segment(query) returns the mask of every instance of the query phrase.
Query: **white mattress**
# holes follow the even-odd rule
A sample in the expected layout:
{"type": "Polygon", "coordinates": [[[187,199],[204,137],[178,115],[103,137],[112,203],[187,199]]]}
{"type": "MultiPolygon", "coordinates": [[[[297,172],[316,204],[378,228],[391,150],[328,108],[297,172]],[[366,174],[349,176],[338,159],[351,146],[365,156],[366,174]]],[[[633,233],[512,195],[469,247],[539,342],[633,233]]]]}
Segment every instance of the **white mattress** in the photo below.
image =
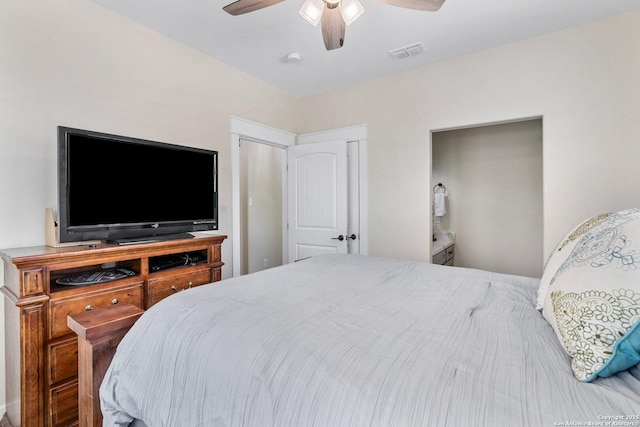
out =
{"type": "Polygon", "coordinates": [[[406,261],[350,255],[328,255],[189,290],[167,298],[146,312],[121,343],[100,390],[105,426],[121,426],[137,418],[149,426],[434,426],[537,427],[606,421],[606,417],[640,414],[640,369],[635,369],[589,384],[579,382],[572,376],[569,360],[551,328],[534,307],[538,279],[406,261]]]}

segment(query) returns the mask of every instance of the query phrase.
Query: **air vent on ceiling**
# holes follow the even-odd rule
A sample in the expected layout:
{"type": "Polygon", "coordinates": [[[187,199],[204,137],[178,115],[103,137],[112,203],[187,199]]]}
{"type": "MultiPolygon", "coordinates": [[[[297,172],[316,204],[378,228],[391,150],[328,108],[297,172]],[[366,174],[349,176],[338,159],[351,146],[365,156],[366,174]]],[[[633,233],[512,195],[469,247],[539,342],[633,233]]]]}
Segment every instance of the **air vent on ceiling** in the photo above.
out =
{"type": "Polygon", "coordinates": [[[389,55],[395,60],[399,60],[407,58],[413,56],[425,53],[425,48],[422,42],[418,42],[409,45],[388,51],[389,55]]]}

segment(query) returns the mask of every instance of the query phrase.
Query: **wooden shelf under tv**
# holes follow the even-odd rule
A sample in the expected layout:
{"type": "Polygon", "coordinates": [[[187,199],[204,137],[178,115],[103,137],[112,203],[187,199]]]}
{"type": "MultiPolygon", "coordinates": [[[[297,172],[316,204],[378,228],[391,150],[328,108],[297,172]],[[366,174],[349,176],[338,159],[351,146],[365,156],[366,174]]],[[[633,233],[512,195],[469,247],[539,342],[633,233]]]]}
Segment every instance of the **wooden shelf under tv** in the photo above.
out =
{"type": "Polygon", "coordinates": [[[0,289],[5,297],[6,392],[7,414],[11,423],[25,427],[61,426],[78,425],[77,335],[67,328],[67,316],[115,304],[127,303],[145,309],[172,294],[196,286],[221,280],[221,245],[227,236],[219,235],[200,235],[192,239],[176,240],[121,246],[106,244],[58,248],[44,246],[8,249],[0,251],[4,263],[5,285],[0,289]],[[56,285],[56,279],[89,271],[98,270],[105,267],[125,268],[134,271],[135,275],[105,283],[75,286],[56,285]],[[194,252],[203,254],[203,259],[192,264],[179,266],[152,272],[148,264],[156,257],[194,252]]]}

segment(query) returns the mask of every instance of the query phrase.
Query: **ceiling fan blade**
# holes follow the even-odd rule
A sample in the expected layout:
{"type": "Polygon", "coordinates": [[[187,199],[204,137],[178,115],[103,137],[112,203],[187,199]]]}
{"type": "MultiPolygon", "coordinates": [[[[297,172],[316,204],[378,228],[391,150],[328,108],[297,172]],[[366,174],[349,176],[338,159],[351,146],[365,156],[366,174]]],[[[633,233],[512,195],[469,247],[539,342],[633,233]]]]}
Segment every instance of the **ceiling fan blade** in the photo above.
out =
{"type": "Polygon", "coordinates": [[[330,8],[325,5],[321,19],[321,26],[324,43],[327,50],[331,50],[339,48],[343,46],[346,28],[346,25],[340,12],[339,7],[330,8]]]}
{"type": "Polygon", "coordinates": [[[285,0],[238,0],[223,7],[223,10],[230,14],[234,16],[252,12],[281,2],[285,0]]]}
{"type": "Polygon", "coordinates": [[[425,11],[438,11],[443,4],[445,0],[377,0],[382,3],[394,6],[411,9],[425,11]]]}

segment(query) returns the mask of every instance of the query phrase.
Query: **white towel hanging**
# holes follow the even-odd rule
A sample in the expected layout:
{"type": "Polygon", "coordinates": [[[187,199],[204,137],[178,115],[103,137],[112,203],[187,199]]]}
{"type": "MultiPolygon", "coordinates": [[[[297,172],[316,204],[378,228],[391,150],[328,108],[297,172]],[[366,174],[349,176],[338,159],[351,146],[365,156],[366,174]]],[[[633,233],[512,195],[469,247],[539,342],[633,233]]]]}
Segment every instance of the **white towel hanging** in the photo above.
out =
{"type": "Polygon", "coordinates": [[[445,197],[445,193],[443,192],[439,192],[434,194],[434,215],[438,217],[443,217],[446,213],[445,197]]]}

